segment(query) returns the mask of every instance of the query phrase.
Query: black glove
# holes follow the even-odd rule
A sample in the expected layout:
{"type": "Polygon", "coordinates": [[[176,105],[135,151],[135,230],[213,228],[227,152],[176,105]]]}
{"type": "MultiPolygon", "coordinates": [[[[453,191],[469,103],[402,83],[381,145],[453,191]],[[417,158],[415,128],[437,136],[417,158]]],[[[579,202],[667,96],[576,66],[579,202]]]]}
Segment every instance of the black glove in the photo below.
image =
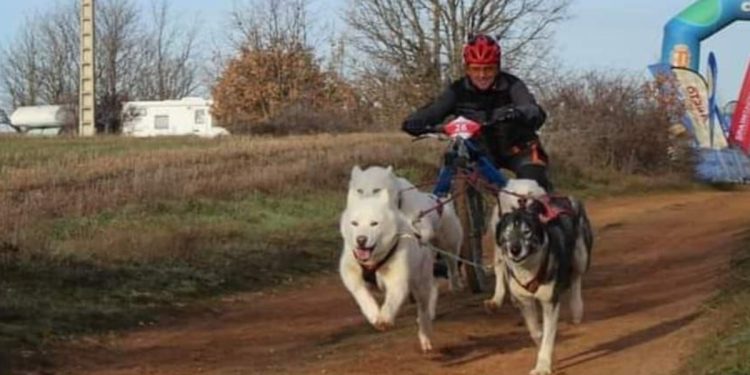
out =
{"type": "Polygon", "coordinates": [[[414,121],[405,121],[402,125],[402,130],[409,134],[413,136],[419,136],[428,133],[432,132],[431,127],[420,122],[414,121]]]}
{"type": "Polygon", "coordinates": [[[495,110],[492,115],[492,122],[497,123],[509,123],[521,121],[524,117],[522,112],[516,108],[512,107],[506,107],[495,110]]]}

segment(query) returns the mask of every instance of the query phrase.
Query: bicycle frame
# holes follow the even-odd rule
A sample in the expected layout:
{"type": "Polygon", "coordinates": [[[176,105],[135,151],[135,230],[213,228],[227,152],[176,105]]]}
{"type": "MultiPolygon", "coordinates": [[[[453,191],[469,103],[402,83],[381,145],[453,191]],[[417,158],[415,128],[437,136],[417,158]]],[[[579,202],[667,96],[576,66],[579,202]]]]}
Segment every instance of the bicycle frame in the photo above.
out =
{"type": "Polygon", "coordinates": [[[483,269],[483,253],[482,238],[486,228],[486,221],[484,205],[481,192],[477,183],[479,179],[500,189],[507,185],[507,178],[496,168],[488,157],[480,149],[475,138],[482,131],[482,124],[462,117],[458,117],[444,126],[441,131],[450,138],[451,142],[444,154],[444,158],[433,194],[438,197],[446,197],[450,192],[454,194],[449,200],[455,200],[456,212],[460,219],[464,230],[461,251],[461,258],[467,260],[465,274],[469,288],[474,294],[486,290],[487,283],[485,273],[483,269]],[[458,177],[467,179],[461,180],[455,175],[460,171],[467,175],[458,177]]]}
{"type": "Polygon", "coordinates": [[[508,180],[494,165],[490,160],[479,148],[473,139],[467,139],[459,137],[454,137],[444,156],[444,162],[439,173],[437,183],[432,193],[439,197],[445,197],[451,190],[453,180],[458,168],[465,169],[471,172],[478,172],[480,176],[499,188],[506,187],[508,180]]]}

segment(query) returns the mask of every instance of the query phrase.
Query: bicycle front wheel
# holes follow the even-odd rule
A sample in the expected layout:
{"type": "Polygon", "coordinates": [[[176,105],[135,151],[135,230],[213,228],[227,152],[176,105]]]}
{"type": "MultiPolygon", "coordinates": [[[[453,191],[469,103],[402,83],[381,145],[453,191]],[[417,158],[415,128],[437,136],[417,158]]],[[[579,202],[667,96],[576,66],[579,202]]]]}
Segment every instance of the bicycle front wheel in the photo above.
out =
{"type": "Polygon", "coordinates": [[[460,219],[464,235],[461,250],[461,257],[469,262],[462,262],[465,278],[470,291],[473,293],[480,293],[487,290],[487,284],[486,275],[484,269],[482,239],[483,237],[485,226],[484,204],[481,193],[463,179],[457,179],[453,185],[453,195],[460,194],[455,201],[456,210],[460,219]]]}

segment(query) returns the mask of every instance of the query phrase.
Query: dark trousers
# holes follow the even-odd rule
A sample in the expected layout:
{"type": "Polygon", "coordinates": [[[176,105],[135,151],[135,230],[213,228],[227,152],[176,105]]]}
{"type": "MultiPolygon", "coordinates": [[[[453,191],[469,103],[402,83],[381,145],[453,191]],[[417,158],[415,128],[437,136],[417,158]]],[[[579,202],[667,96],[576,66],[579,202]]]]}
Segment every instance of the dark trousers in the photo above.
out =
{"type": "Polygon", "coordinates": [[[510,170],[515,174],[517,178],[534,180],[548,192],[553,192],[554,188],[547,174],[548,157],[538,140],[534,140],[525,144],[513,146],[508,150],[504,152],[497,152],[493,153],[493,157],[494,161],[498,167],[510,170]]]}

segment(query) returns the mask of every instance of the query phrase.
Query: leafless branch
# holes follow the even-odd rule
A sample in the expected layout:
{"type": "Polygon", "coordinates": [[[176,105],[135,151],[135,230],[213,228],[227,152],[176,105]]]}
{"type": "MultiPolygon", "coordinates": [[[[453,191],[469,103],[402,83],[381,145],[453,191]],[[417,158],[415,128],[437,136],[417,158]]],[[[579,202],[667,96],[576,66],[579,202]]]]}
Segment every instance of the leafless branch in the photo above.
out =
{"type": "Polygon", "coordinates": [[[356,32],[355,45],[376,64],[389,64],[404,75],[418,76],[431,81],[433,85],[440,85],[447,80],[456,78],[462,74],[461,47],[469,34],[480,32],[499,36],[505,51],[506,62],[515,69],[533,66],[540,56],[533,54],[534,50],[541,47],[548,38],[551,28],[565,18],[571,0],[478,0],[466,3],[462,0],[354,0],[348,12],[348,23],[356,32]]]}

